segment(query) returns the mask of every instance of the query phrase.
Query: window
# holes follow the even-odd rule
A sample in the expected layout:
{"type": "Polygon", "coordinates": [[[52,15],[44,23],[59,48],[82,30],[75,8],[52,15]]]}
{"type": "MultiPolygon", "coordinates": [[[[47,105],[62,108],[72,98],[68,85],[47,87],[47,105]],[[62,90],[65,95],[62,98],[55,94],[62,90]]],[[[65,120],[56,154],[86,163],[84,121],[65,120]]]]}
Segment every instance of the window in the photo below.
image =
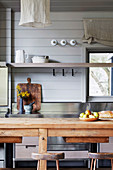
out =
{"type": "MultiPolygon", "coordinates": [[[[99,67],[101,68],[97,67],[93,67],[89,68],[89,96],[109,96],[113,95],[113,89],[112,91],[113,82],[113,78],[112,80],[113,74],[113,70],[112,68],[104,67],[106,68],[99,67]]],[[[89,62],[92,63],[109,63],[113,62],[113,53],[106,53],[104,52],[100,53],[102,52],[97,53],[93,52],[95,53],[90,52],[89,55],[89,62]]]]}

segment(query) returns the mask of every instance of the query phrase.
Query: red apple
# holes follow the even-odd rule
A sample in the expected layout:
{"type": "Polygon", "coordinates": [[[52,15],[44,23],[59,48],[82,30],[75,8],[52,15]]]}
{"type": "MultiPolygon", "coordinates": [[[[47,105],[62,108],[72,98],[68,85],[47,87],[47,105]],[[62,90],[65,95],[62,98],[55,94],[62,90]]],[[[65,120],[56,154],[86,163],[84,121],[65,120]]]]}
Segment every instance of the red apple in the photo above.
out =
{"type": "Polygon", "coordinates": [[[85,114],[90,115],[91,113],[91,111],[90,110],[87,110],[86,109],[85,114]]]}

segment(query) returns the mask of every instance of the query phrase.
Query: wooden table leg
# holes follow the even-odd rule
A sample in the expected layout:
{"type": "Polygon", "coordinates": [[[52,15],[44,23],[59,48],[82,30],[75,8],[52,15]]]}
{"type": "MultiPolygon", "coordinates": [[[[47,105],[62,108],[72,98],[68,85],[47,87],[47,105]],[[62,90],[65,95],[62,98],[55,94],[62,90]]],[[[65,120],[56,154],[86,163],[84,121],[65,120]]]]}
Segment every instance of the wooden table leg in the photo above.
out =
{"type": "Polygon", "coordinates": [[[91,161],[91,169],[89,170],[93,170],[93,158],[91,161]]]}
{"type": "Polygon", "coordinates": [[[113,170],[113,159],[111,159],[111,164],[112,170],[113,170]]]}
{"type": "MultiPolygon", "coordinates": [[[[47,151],[47,129],[39,129],[39,153],[46,153],[47,151]]],[[[40,163],[40,170],[47,170],[47,161],[45,160],[41,160],[40,163]]]]}

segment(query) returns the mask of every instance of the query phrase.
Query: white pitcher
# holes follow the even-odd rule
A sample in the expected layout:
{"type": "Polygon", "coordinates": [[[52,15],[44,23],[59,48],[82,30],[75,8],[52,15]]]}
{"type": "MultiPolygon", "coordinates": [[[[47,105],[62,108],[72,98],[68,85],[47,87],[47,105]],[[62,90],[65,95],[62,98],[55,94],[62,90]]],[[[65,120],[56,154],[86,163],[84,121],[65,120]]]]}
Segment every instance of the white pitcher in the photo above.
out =
{"type": "Polygon", "coordinates": [[[25,61],[25,51],[23,50],[17,50],[16,53],[15,59],[15,63],[24,63],[25,61]]]}

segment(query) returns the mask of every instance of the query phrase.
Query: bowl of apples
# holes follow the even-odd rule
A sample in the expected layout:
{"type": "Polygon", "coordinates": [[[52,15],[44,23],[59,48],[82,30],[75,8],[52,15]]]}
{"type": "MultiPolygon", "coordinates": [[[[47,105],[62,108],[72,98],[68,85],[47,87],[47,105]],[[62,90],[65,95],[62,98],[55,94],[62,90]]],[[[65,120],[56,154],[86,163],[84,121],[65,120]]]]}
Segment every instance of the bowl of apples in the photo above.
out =
{"type": "Polygon", "coordinates": [[[99,119],[99,115],[98,112],[93,112],[89,110],[84,111],[86,112],[80,113],[80,115],[79,119],[85,121],[95,121],[99,119]]]}

